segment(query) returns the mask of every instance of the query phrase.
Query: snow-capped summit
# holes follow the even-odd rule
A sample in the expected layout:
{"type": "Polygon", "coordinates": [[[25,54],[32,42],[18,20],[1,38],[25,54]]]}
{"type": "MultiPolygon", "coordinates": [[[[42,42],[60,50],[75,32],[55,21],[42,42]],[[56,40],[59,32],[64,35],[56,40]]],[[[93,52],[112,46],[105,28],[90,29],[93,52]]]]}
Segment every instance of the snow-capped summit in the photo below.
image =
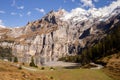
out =
{"type": "Polygon", "coordinates": [[[120,6],[116,7],[111,13],[111,15],[115,15],[120,13],[120,6]]]}
{"type": "Polygon", "coordinates": [[[90,15],[86,12],[87,11],[81,8],[77,8],[72,10],[70,11],[72,12],[68,12],[64,13],[62,17],[60,18],[65,21],[67,21],[72,19],[74,20],[72,21],[80,20],[84,20],[88,18],[86,17],[90,15]],[[73,19],[73,18],[74,18],[75,19],[73,19]]]}
{"type": "Polygon", "coordinates": [[[104,8],[97,8],[99,9],[95,8],[91,8],[87,10],[86,10],[82,8],[77,8],[73,9],[69,12],[65,12],[61,18],[61,20],[69,22],[69,19],[71,21],[72,19],[72,22],[79,22],[84,21],[91,20],[95,21],[93,20],[96,19],[100,21],[102,20],[106,21],[105,20],[114,15],[120,13],[120,4],[119,6],[120,2],[120,1],[116,1],[118,2],[114,2],[108,6],[102,7],[104,8]]]}

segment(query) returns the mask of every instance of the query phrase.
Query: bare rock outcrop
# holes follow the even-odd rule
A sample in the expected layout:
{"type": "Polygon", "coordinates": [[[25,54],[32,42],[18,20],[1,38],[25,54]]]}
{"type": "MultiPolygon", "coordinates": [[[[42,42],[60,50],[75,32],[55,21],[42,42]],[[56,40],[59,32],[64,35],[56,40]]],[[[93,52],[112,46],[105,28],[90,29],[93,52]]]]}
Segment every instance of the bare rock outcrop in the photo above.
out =
{"type": "MultiPolygon", "coordinates": [[[[31,59],[31,56],[33,56],[36,64],[40,65],[46,62],[56,61],[59,58],[68,55],[73,55],[80,54],[83,48],[94,45],[95,42],[101,40],[108,32],[114,28],[116,24],[120,23],[120,14],[114,15],[113,17],[113,15],[104,21],[99,21],[104,18],[99,17],[95,17],[95,18],[92,17],[89,19],[82,20],[82,21],[78,19],[79,15],[76,19],[76,17],[73,17],[68,20],[67,21],[63,20],[63,16],[66,11],[64,10],[60,10],[56,12],[54,11],[49,12],[48,14],[41,19],[33,22],[27,22],[29,23],[25,26],[20,28],[15,28],[11,29],[7,28],[0,28],[0,46],[13,48],[12,49],[13,55],[18,57],[19,61],[21,62],[25,62],[29,63],[31,59]]],[[[85,14],[83,17],[85,16],[86,18],[85,14]]]]}

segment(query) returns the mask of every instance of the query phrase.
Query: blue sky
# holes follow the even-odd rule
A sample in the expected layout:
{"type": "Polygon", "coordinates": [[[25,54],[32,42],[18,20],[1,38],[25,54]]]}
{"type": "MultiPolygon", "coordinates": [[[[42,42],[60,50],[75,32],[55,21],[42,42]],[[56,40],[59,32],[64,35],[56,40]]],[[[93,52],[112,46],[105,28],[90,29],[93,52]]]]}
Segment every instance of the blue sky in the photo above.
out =
{"type": "Polygon", "coordinates": [[[68,11],[69,11],[75,8],[80,7],[86,9],[93,8],[91,7],[100,8],[106,6],[107,6],[111,3],[112,3],[113,0],[0,0],[0,25],[8,26],[9,27],[13,27],[24,26],[26,25],[28,21],[33,21],[38,19],[42,19],[40,18],[42,17],[47,13],[52,10],[58,11],[57,10],[61,8],[62,8],[68,11]]]}

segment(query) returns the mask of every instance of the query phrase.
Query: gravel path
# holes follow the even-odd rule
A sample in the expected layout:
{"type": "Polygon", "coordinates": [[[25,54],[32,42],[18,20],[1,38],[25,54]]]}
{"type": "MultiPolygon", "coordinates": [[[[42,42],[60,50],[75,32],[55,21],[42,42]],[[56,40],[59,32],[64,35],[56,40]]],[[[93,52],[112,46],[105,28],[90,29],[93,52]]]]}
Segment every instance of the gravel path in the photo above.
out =
{"type": "MultiPolygon", "coordinates": [[[[65,62],[59,61],[55,61],[53,62],[48,62],[43,65],[43,66],[56,67],[76,67],[81,65],[78,63],[65,62]]],[[[98,64],[92,63],[89,64],[93,65],[97,67],[93,67],[89,69],[99,69],[103,68],[103,66],[98,64]]],[[[37,71],[38,69],[33,68],[29,67],[26,67],[22,65],[21,67],[24,69],[31,71],[37,71]]],[[[20,65],[18,64],[11,64],[16,67],[20,67],[20,65]]]]}
{"type": "Polygon", "coordinates": [[[89,63],[92,65],[97,66],[89,69],[102,69],[104,67],[102,65],[93,63],[89,63]]]}

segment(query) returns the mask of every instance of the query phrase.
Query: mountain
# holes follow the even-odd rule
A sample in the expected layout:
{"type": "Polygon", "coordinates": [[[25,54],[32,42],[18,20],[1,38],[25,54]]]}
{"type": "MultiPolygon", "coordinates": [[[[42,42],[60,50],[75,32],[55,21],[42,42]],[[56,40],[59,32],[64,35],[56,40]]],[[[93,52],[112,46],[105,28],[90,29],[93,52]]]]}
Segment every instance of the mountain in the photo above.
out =
{"type": "Polygon", "coordinates": [[[41,19],[32,22],[28,22],[25,26],[18,28],[0,28],[0,46],[5,47],[10,47],[12,50],[13,55],[17,57],[20,62],[25,62],[30,63],[32,55],[34,57],[35,61],[36,64],[40,65],[46,62],[55,61],[59,58],[68,55],[73,55],[80,54],[82,50],[83,49],[90,46],[94,45],[97,42],[103,38],[114,28],[117,23],[120,23],[120,8],[118,7],[116,8],[107,14],[102,14],[104,13],[99,10],[94,8],[86,11],[80,8],[75,9],[70,12],[68,12],[63,9],[56,11],[51,11],[41,19]]]}

